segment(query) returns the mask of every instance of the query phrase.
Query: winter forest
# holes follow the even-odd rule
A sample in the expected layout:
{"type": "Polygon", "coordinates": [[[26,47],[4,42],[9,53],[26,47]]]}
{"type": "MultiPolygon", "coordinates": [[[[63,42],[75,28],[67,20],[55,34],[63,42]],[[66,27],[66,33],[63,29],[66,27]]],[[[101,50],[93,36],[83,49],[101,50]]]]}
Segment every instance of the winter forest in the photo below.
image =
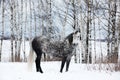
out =
{"type": "MultiPolygon", "coordinates": [[[[79,73],[81,74],[79,67],[86,75],[86,73],[82,70],[85,66],[87,71],[91,70],[106,71],[115,72],[111,79],[108,80],[119,80],[117,75],[119,73],[120,69],[120,0],[0,0],[0,67],[1,65],[0,70],[4,71],[4,67],[6,67],[6,64],[14,68],[15,74],[17,73],[15,65],[19,65],[20,70],[22,70],[22,68],[26,67],[30,48],[30,44],[32,40],[35,36],[47,36],[49,39],[57,41],[60,40],[62,41],[66,36],[73,32],[77,31],[81,32],[77,38],[79,44],[72,58],[72,62],[70,65],[71,69],[70,69],[72,73],[72,66],[73,68],[77,68],[79,69],[73,69],[73,74],[75,73],[75,75],[72,75],[76,80],[80,79],[78,72],[79,73]],[[75,76],[78,75],[77,77],[75,76]]],[[[54,71],[54,67],[57,66],[60,60],[52,57],[48,55],[46,55],[46,59],[45,59],[43,54],[42,58],[43,66],[47,67],[47,64],[53,68],[53,73],[54,71]],[[56,65],[52,67],[52,64],[56,65]]],[[[4,77],[0,77],[0,80],[24,80],[28,79],[33,80],[38,80],[39,77],[38,76],[38,75],[42,76],[43,80],[44,80],[44,77],[48,75],[46,71],[45,75],[36,74],[35,72],[32,73],[28,73],[30,77],[34,73],[33,77],[37,77],[37,78],[33,79],[27,77],[21,78],[22,74],[17,74],[17,78],[10,77],[11,79],[4,78],[4,77]]],[[[71,73],[67,72],[69,73],[64,73],[64,75],[60,75],[59,79],[66,80],[73,80],[70,78],[63,78],[71,73]]],[[[104,79],[95,78],[95,79],[91,77],[92,79],[90,80],[106,80],[103,78],[104,79]]],[[[0,76],[1,74],[4,76],[5,73],[0,72],[0,76]]],[[[57,78],[52,78],[51,80],[57,80],[57,78]]],[[[95,75],[97,73],[92,73],[91,76],[95,75]]],[[[45,80],[49,80],[50,79],[45,78],[45,80]]],[[[54,73],[50,75],[54,76],[54,73]]],[[[59,73],[57,73],[57,76],[59,76],[59,73]]],[[[108,77],[110,76],[104,73],[108,77]]],[[[83,78],[85,80],[89,80],[84,78],[83,78]]],[[[59,70],[55,70],[56,72],[59,70]]],[[[26,75],[27,73],[24,73],[26,75]]],[[[88,75],[90,74],[89,72],[88,75]]]]}

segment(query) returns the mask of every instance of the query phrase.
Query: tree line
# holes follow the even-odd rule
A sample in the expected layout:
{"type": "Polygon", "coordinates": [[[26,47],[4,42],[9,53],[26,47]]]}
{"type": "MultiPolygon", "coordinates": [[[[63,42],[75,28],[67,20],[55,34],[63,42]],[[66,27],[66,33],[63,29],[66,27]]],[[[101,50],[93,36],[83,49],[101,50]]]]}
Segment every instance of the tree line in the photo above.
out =
{"type": "Polygon", "coordinates": [[[62,40],[65,36],[68,28],[67,27],[71,28],[73,32],[77,30],[81,33],[79,39],[81,43],[82,46],[79,47],[81,51],[73,57],[75,57],[75,62],[88,63],[97,63],[99,57],[99,62],[104,63],[102,62],[113,63],[118,63],[119,59],[120,29],[120,1],[118,0],[61,0],[61,4],[57,3],[60,1],[50,0],[0,0],[0,19],[1,17],[0,26],[0,34],[1,38],[0,45],[0,60],[1,62],[2,49],[4,37],[6,36],[6,31],[8,30],[10,35],[11,47],[11,60],[12,62],[17,61],[21,61],[20,53],[22,41],[24,44],[24,61],[26,61],[26,53],[25,51],[27,47],[25,46],[26,41],[31,41],[34,36],[43,35],[47,36],[51,39],[62,40]],[[99,41],[100,45],[100,49],[101,53],[98,57],[96,51],[97,42],[98,38],[100,40],[104,38],[107,44],[107,54],[104,60],[104,54],[101,41],[99,41]],[[93,53],[92,49],[95,49],[93,53]],[[94,56],[93,55],[94,52],[94,56]]]}

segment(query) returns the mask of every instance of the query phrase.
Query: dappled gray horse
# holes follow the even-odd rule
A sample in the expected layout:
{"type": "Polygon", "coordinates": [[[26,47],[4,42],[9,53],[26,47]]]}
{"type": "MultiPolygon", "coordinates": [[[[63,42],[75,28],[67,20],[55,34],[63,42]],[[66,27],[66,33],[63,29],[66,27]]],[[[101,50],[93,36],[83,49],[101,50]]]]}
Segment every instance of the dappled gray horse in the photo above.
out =
{"type": "Polygon", "coordinates": [[[61,68],[60,67],[60,71],[61,73],[66,62],[66,71],[68,71],[69,66],[71,58],[74,52],[74,51],[78,44],[77,43],[73,43],[73,37],[74,33],[72,33],[66,37],[64,41],[51,41],[47,38],[42,36],[36,37],[32,40],[32,48],[35,52],[37,56],[35,61],[36,65],[36,71],[39,72],[43,73],[40,63],[41,61],[41,57],[43,53],[47,54],[48,55],[52,55],[54,57],[58,57],[62,59],[61,68]]]}

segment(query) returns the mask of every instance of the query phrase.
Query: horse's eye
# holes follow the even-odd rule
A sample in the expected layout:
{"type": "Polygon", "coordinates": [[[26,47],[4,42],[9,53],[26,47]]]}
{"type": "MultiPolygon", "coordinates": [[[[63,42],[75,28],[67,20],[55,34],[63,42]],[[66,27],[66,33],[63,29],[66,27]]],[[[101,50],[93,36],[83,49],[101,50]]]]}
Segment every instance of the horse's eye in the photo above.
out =
{"type": "Polygon", "coordinates": [[[73,46],[77,46],[79,44],[77,43],[73,43],[73,46]]]}
{"type": "Polygon", "coordinates": [[[73,43],[74,46],[77,44],[73,43]]]}

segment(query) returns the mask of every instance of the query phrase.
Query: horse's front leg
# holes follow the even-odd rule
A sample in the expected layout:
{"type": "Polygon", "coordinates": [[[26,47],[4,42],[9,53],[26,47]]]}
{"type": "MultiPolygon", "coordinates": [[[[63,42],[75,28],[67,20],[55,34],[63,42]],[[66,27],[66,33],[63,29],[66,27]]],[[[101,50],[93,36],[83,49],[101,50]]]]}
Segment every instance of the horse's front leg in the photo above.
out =
{"type": "Polygon", "coordinates": [[[68,71],[71,59],[71,57],[68,57],[66,60],[66,73],[68,71]]]}
{"type": "Polygon", "coordinates": [[[62,73],[66,60],[66,57],[63,57],[62,60],[60,72],[62,73]]]}

